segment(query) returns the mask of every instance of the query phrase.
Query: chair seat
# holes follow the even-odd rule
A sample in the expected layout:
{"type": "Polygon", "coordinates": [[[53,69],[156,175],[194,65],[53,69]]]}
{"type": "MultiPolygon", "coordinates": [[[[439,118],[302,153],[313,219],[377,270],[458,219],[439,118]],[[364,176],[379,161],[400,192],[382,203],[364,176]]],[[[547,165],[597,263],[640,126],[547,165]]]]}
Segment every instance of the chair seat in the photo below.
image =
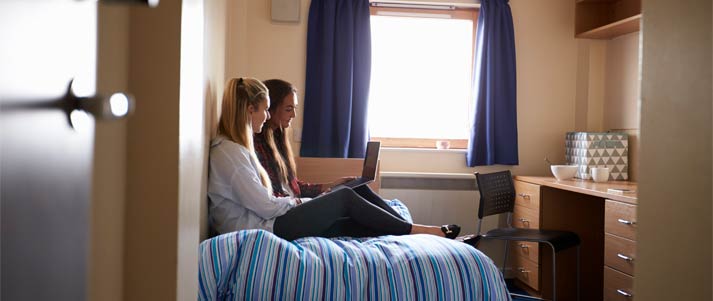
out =
{"type": "Polygon", "coordinates": [[[482,235],[482,239],[494,239],[520,241],[539,242],[547,243],[551,244],[556,252],[572,247],[578,246],[580,243],[580,238],[576,233],[568,231],[549,230],[514,228],[497,228],[499,229],[494,229],[482,235]]]}

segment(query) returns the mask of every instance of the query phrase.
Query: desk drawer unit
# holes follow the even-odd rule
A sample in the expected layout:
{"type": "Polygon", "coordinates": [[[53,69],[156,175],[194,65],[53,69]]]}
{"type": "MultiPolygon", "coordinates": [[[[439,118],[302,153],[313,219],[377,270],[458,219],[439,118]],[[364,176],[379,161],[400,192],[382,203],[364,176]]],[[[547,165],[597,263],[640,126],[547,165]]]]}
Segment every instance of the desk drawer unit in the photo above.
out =
{"type": "MultiPolygon", "coordinates": [[[[535,242],[523,242],[519,241],[510,243],[509,248],[510,252],[509,259],[512,263],[512,270],[516,278],[528,286],[536,291],[540,291],[540,269],[539,244],[535,242]]],[[[513,227],[524,228],[539,229],[540,225],[540,202],[541,198],[540,185],[514,180],[516,194],[515,207],[513,211],[512,220],[513,227]]]]}
{"type": "Polygon", "coordinates": [[[605,200],[605,226],[604,281],[604,300],[634,300],[633,283],[635,266],[636,246],[636,205],[610,200],[605,200]]]}

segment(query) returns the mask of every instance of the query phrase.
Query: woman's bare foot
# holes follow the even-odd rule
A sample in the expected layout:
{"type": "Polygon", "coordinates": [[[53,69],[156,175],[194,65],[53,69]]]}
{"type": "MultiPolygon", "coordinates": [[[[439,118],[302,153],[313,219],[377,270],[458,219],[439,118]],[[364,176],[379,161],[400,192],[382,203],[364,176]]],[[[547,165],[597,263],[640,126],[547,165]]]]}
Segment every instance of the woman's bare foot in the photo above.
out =
{"type": "Polygon", "coordinates": [[[440,227],[436,226],[432,226],[416,224],[413,224],[412,227],[411,234],[427,234],[434,235],[442,237],[445,237],[445,233],[442,231],[440,227]]]}

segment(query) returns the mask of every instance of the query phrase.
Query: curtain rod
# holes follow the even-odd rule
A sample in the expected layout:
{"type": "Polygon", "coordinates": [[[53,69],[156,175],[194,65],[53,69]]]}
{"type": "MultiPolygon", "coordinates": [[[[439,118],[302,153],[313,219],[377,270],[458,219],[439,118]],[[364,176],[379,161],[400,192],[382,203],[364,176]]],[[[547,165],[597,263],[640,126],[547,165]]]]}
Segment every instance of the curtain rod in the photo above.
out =
{"type": "Polygon", "coordinates": [[[480,6],[479,0],[475,1],[479,3],[455,3],[419,1],[388,0],[386,1],[373,0],[369,0],[371,6],[382,7],[408,8],[425,9],[448,10],[453,10],[459,8],[479,8],[480,6]]]}

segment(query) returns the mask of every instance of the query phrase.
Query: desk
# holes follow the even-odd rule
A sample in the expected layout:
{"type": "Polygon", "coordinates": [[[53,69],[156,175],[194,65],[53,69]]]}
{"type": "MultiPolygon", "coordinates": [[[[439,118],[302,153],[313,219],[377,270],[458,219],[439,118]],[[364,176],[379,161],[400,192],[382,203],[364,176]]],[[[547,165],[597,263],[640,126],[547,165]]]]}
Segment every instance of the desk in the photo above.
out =
{"type": "MultiPolygon", "coordinates": [[[[633,293],[633,261],[635,254],[635,228],[637,198],[635,194],[614,194],[606,192],[611,188],[627,189],[638,192],[637,184],[633,182],[615,181],[596,183],[590,180],[575,179],[562,181],[549,177],[516,176],[515,181],[517,195],[515,209],[513,213],[513,227],[565,230],[576,232],[582,241],[580,258],[581,292],[581,300],[633,300],[623,295],[633,293]]],[[[546,298],[551,298],[551,268],[552,258],[549,249],[516,242],[510,246],[511,253],[508,261],[520,285],[546,298]]],[[[569,250],[558,253],[557,261],[558,299],[565,300],[574,300],[576,280],[575,251],[569,250]]]]}

